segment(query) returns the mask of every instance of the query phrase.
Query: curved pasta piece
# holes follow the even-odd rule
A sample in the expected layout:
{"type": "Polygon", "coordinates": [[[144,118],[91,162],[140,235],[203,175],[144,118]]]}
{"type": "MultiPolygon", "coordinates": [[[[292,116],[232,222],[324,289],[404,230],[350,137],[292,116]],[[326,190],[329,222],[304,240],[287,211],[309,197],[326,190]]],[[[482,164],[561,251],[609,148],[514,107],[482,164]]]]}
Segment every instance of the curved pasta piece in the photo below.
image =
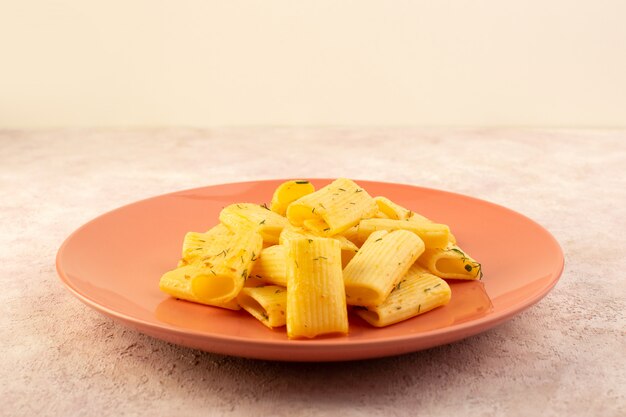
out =
{"type": "Polygon", "coordinates": [[[466,253],[458,246],[452,244],[445,249],[427,249],[418,259],[418,263],[429,270],[433,274],[441,278],[471,280],[476,280],[483,277],[482,265],[466,253]]]}
{"type": "Polygon", "coordinates": [[[393,202],[387,198],[382,196],[378,196],[373,198],[376,201],[378,208],[387,218],[397,220],[405,220],[412,216],[413,212],[393,202]]]}
{"type": "MultiPolygon", "coordinates": [[[[288,245],[289,240],[304,238],[318,238],[319,236],[309,230],[293,226],[287,226],[282,232],[279,239],[280,245],[288,245]]],[[[358,251],[358,247],[352,242],[342,235],[336,235],[329,238],[331,238],[339,241],[341,245],[341,251],[342,267],[345,267],[358,251]]]]}
{"type": "Polygon", "coordinates": [[[179,267],[164,274],[160,279],[159,286],[161,290],[175,297],[204,304],[223,307],[236,297],[239,292],[243,287],[246,280],[262,247],[262,236],[254,230],[244,229],[236,233],[224,227],[219,226],[204,234],[187,234],[181,262],[179,267]]]}
{"type": "Polygon", "coordinates": [[[287,286],[286,267],[287,248],[282,245],[273,245],[262,250],[254,266],[250,275],[263,281],[264,282],[283,286],[287,286]]]}
{"type": "Polygon", "coordinates": [[[285,287],[272,285],[270,286],[248,287],[242,289],[237,298],[239,305],[266,326],[272,328],[284,326],[286,322],[287,292],[285,287]]]}
{"type": "Polygon", "coordinates": [[[393,232],[379,231],[372,233],[356,255],[348,264],[343,272],[347,303],[353,305],[378,305],[382,303],[393,289],[397,282],[408,270],[424,250],[424,243],[416,234],[403,230],[391,231],[393,232]]]}
{"type": "Polygon", "coordinates": [[[365,190],[349,179],[340,178],[311,194],[306,195],[291,203],[287,209],[287,217],[294,226],[305,226],[320,236],[331,236],[342,232],[357,224],[362,219],[374,215],[377,211],[376,203],[365,190]]]}
{"type": "Polygon", "coordinates": [[[285,182],[278,186],[273,195],[270,205],[270,210],[280,215],[285,216],[288,205],[294,201],[304,196],[315,192],[315,188],[308,180],[293,180],[285,182]]]}
{"type": "Polygon", "coordinates": [[[451,290],[448,284],[442,279],[433,275],[418,265],[413,265],[397,284],[386,300],[382,304],[375,306],[355,308],[355,313],[372,325],[378,327],[388,326],[424,313],[436,308],[447,304],[451,298],[451,290]]]}
{"type": "Polygon", "coordinates": [[[448,244],[450,231],[448,225],[427,222],[408,220],[398,220],[373,218],[371,219],[365,219],[360,222],[358,227],[357,236],[358,241],[364,242],[369,236],[372,233],[379,230],[385,230],[389,231],[398,230],[406,230],[414,233],[422,239],[426,248],[445,248],[448,244]]]}
{"type": "Polygon", "coordinates": [[[279,236],[283,228],[288,225],[288,220],[284,217],[271,211],[260,205],[251,203],[240,203],[236,204],[231,204],[220,211],[219,220],[226,226],[233,230],[239,230],[244,228],[248,228],[259,232],[263,238],[264,242],[271,244],[277,244],[279,236]]]}

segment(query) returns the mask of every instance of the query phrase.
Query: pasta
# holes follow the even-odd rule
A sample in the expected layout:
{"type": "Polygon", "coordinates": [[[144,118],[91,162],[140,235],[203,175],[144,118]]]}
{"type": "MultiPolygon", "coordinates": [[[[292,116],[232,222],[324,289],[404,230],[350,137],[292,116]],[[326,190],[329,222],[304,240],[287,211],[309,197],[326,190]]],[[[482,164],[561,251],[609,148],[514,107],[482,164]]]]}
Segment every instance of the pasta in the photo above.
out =
{"type": "Polygon", "coordinates": [[[393,232],[381,231],[373,232],[357,254],[344,269],[343,273],[347,303],[353,305],[377,305],[382,303],[387,297],[398,281],[408,270],[424,250],[424,244],[417,235],[405,230],[398,230],[393,232]]]}
{"type": "Polygon", "coordinates": [[[374,198],[379,210],[384,214],[386,218],[397,220],[405,220],[411,217],[415,213],[393,202],[387,198],[382,196],[378,196],[374,198]]]}
{"type": "Polygon", "coordinates": [[[258,231],[263,238],[263,241],[269,244],[277,244],[281,232],[284,227],[288,225],[287,219],[257,204],[245,203],[239,203],[227,206],[220,212],[219,219],[223,224],[234,230],[249,228],[258,231]]]}
{"type": "Polygon", "coordinates": [[[286,325],[286,318],[287,292],[285,287],[272,285],[270,286],[264,286],[243,288],[237,298],[239,305],[266,326],[270,328],[280,327],[286,325]]]}
{"type": "Polygon", "coordinates": [[[452,243],[444,249],[428,249],[418,258],[418,263],[426,268],[432,273],[442,278],[474,280],[482,278],[482,270],[481,265],[457,246],[452,243]]]}
{"type": "Polygon", "coordinates": [[[222,208],[218,224],[205,232],[189,232],[184,236],[180,260],[175,268],[163,274],[159,281],[159,289],[175,298],[232,310],[244,310],[238,314],[251,316],[272,330],[285,326],[288,339],[314,338],[323,335],[345,335],[349,332],[348,308],[372,326],[379,327],[391,325],[448,304],[452,298],[452,291],[446,280],[477,280],[483,277],[482,265],[462,250],[447,225],[435,222],[383,196],[372,197],[352,180],[340,178],[317,190],[308,180],[293,180],[282,183],[274,191],[269,208],[255,203],[235,203],[222,208]]]}
{"type": "Polygon", "coordinates": [[[336,333],[343,334],[348,333],[348,324],[346,300],[341,267],[340,243],[334,239],[320,238],[311,239],[303,238],[291,240],[289,246],[287,269],[287,334],[289,338],[297,338],[302,337],[311,338],[319,335],[336,333]]]}
{"type": "Polygon", "coordinates": [[[285,216],[288,205],[299,198],[305,195],[313,193],[315,190],[314,186],[308,181],[304,180],[296,180],[292,181],[288,181],[280,185],[274,192],[270,206],[270,210],[279,214],[285,216]]]}
{"type": "Polygon", "coordinates": [[[285,286],[287,285],[286,270],[286,247],[282,245],[273,245],[262,250],[257,261],[252,269],[251,276],[259,279],[267,283],[285,286]]]}
{"type": "Polygon", "coordinates": [[[385,230],[389,231],[396,230],[406,230],[414,233],[422,239],[426,248],[444,248],[448,245],[449,237],[449,228],[447,225],[421,221],[384,219],[373,218],[362,220],[359,224],[357,235],[359,240],[364,242],[371,233],[378,230],[385,230]]]}
{"type": "Polygon", "coordinates": [[[429,273],[418,265],[413,265],[396,285],[393,290],[383,303],[375,306],[355,308],[356,314],[374,326],[379,327],[390,325],[427,312],[437,307],[445,305],[450,301],[451,293],[449,285],[442,279],[429,273]]]}
{"type": "MultiPolygon", "coordinates": [[[[300,238],[313,238],[320,237],[308,230],[297,227],[289,226],[284,228],[280,236],[279,241],[280,245],[287,245],[289,240],[300,238]]],[[[331,237],[341,243],[341,249],[342,267],[345,267],[358,251],[358,247],[352,242],[342,235],[336,235],[331,237]]]]}
{"type": "Polygon", "coordinates": [[[254,230],[246,229],[236,233],[223,226],[219,225],[204,234],[192,233],[186,235],[183,252],[183,258],[179,263],[179,267],[166,273],[161,277],[159,286],[161,290],[176,297],[191,301],[217,306],[229,306],[226,308],[236,308],[232,301],[243,287],[245,282],[262,247],[262,236],[254,230]]]}
{"type": "Polygon", "coordinates": [[[374,215],[377,210],[377,205],[365,190],[349,179],[340,178],[317,191],[300,198],[289,205],[286,213],[288,221],[297,226],[304,226],[322,236],[330,236],[338,234],[357,224],[362,219],[374,215]]]}

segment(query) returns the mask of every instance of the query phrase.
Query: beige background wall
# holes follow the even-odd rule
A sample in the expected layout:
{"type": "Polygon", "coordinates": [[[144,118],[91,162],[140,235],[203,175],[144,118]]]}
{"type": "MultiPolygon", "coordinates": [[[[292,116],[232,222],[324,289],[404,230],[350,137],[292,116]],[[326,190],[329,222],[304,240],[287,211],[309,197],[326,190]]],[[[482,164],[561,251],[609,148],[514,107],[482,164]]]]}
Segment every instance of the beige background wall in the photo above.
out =
{"type": "Polygon", "coordinates": [[[279,1],[162,1],[0,0],[0,127],[224,125],[415,125],[626,126],[626,1],[510,0],[444,1],[279,1]]]}

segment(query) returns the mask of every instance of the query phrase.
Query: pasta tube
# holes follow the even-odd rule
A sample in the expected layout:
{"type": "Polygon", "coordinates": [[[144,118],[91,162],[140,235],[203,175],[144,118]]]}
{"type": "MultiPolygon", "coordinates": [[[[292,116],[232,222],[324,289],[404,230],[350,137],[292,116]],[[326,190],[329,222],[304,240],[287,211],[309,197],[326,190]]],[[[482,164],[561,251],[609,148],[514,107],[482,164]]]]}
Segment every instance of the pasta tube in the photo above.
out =
{"type": "Polygon", "coordinates": [[[304,238],[291,240],[289,246],[287,269],[287,334],[289,338],[296,338],[303,337],[310,338],[323,334],[337,333],[344,334],[348,333],[348,322],[346,301],[341,266],[340,244],[337,240],[321,238],[309,239],[304,238]]]}
{"type": "Polygon", "coordinates": [[[376,204],[366,191],[349,179],[339,178],[330,184],[311,194],[306,195],[291,203],[287,209],[287,217],[292,224],[298,226],[305,226],[321,236],[331,236],[342,232],[357,224],[362,219],[374,215],[377,210],[376,204]]]}
{"type": "Polygon", "coordinates": [[[160,280],[159,286],[161,290],[175,297],[200,303],[217,306],[225,306],[237,296],[244,284],[262,247],[262,239],[260,234],[255,231],[247,229],[235,233],[224,227],[219,226],[204,234],[188,234],[183,252],[183,259],[177,268],[164,274],[160,280]]]}
{"type": "Polygon", "coordinates": [[[341,235],[350,241],[356,246],[360,246],[363,242],[359,240],[358,235],[358,224],[343,232],[341,235]]]}
{"type": "Polygon", "coordinates": [[[396,323],[429,311],[437,307],[447,304],[451,298],[451,291],[449,286],[444,280],[429,273],[419,265],[413,265],[406,274],[397,284],[394,289],[383,303],[376,306],[354,308],[356,314],[374,326],[381,327],[396,323]]]}
{"type": "MultiPolygon", "coordinates": [[[[293,239],[306,238],[316,238],[320,236],[308,230],[297,227],[289,226],[284,228],[280,236],[279,241],[281,245],[288,245],[288,242],[293,239]]],[[[341,235],[336,235],[331,237],[331,238],[339,241],[341,245],[341,251],[342,267],[345,267],[358,251],[358,247],[348,239],[341,235]]]]}
{"type": "Polygon", "coordinates": [[[413,232],[423,240],[426,248],[444,248],[448,245],[449,237],[449,226],[441,224],[418,221],[407,220],[375,219],[364,219],[359,223],[358,232],[358,241],[365,241],[372,232],[379,230],[405,230],[413,232]]]}
{"type": "Polygon", "coordinates": [[[376,201],[378,208],[387,218],[397,220],[405,220],[409,218],[413,215],[413,212],[393,202],[387,198],[382,196],[378,196],[373,199],[376,201]]]}
{"type": "Polygon", "coordinates": [[[194,232],[187,232],[183,240],[182,253],[178,266],[182,266],[190,264],[198,260],[211,255],[218,247],[222,247],[231,239],[232,234],[228,228],[221,223],[204,233],[194,232]]]}
{"type": "Polygon", "coordinates": [[[227,206],[220,212],[219,219],[226,226],[233,230],[240,230],[244,228],[248,228],[259,232],[263,238],[264,242],[271,244],[277,244],[280,233],[284,227],[288,225],[287,219],[257,204],[249,203],[239,203],[227,206]]]}
{"type": "Polygon", "coordinates": [[[295,180],[282,183],[275,191],[272,198],[270,206],[270,210],[285,217],[287,206],[294,201],[305,195],[313,193],[315,191],[315,187],[308,181],[304,180],[295,180]]]}
{"type": "Polygon", "coordinates": [[[393,232],[379,231],[372,233],[359,251],[343,271],[347,303],[353,305],[378,305],[382,303],[393,289],[397,282],[408,270],[424,250],[424,242],[415,234],[405,230],[398,230],[393,232]]]}
{"type": "Polygon", "coordinates": [[[418,263],[429,270],[433,274],[442,278],[472,280],[481,279],[483,274],[481,264],[468,255],[456,245],[452,244],[445,249],[427,249],[418,259],[418,263]]]}
{"type": "Polygon", "coordinates": [[[254,266],[250,275],[265,282],[283,286],[287,286],[286,269],[286,257],[287,248],[282,245],[273,245],[262,250],[254,266]]]}
{"type": "Polygon", "coordinates": [[[237,298],[239,305],[269,328],[284,326],[286,322],[287,290],[283,287],[270,285],[272,286],[248,287],[242,289],[237,298]]]}

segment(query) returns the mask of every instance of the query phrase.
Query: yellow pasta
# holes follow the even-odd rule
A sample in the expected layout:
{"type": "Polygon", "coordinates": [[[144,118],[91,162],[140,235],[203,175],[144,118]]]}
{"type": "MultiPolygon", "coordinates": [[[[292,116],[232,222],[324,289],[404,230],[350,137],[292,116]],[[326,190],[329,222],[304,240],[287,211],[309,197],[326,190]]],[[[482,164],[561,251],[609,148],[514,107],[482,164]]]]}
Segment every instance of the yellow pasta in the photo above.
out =
{"type": "Polygon", "coordinates": [[[433,274],[442,278],[472,280],[480,279],[483,276],[481,264],[468,255],[456,245],[452,244],[444,249],[428,249],[418,258],[418,263],[429,270],[433,274]]]}
{"type": "Polygon", "coordinates": [[[339,234],[344,237],[354,244],[355,246],[359,247],[363,242],[359,240],[358,233],[358,224],[339,234]]]}
{"type": "Polygon", "coordinates": [[[315,191],[315,187],[307,180],[293,180],[282,183],[275,191],[271,200],[270,209],[271,210],[285,217],[287,207],[289,204],[305,195],[313,193],[315,191]]]}
{"type": "Polygon", "coordinates": [[[411,210],[405,208],[397,204],[385,197],[379,196],[374,198],[380,211],[386,216],[377,216],[377,217],[393,219],[394,220],[409,220],[433,223],[431,220],[411,210]]]}
{"type": "Polygon", "coordinates": [[[260,234],[250,229],[241,230],[236,233],[222,226],[218,226],[205,234],[187,234],[185,241],[185,247],[182,260],[179,267],[166,273],[161,277],[159,286],[161,290],[176,297],[200,303],[217,306],[231,305],[228,303],[235,298],[243,286],[262,247],[262,238],[260,234]]]}
{"type": "Polygon", "coordinates": [[[249,203],[232,204],[224,208],[220,213],[219,218],[222,223],[233,230],[239,230],[247,228],[258,231],[263,238],[263,241],[272,244],[277,244],[280,233],[284,227],[288,225],[287,219],[257,204],[249,203]]]}
{"type": "Polygon", "coordinates": [[[398,281],[424,251],[424,243],[416,234],[403,230],[391,231],[378,231],[371,234],[359,251],[346,267],[343,272],[347,303],[353,305],[379,305],[385,300],[398,281]]]}
{"type": "Polygon", "coordinates": [[[251,203],[232,204],[222,209],[219,216],[220,224],[203,233],[189,231],[184,238],[181,258],[176,269],[164,273],[159,282],[160,289],[176,298],[234,310],[244,309],[264,325],[272,329],[286,325],[287,338],[310,338],[331,334],[340,335],[348,333],[348,304],[361,317],[375,327],[387,326],[427,312],[448,303],[452,297],[450,287],[442,278],[476,280],[482,278],[482,265],[460,248],[447,225],[437,223],[383,196],[372,197],[357,184],[348,179],[340,178],[317,191],[308,180],[290,180],[279,185],[274,192],[269,208],[251,203]]]}
{"type": "Polygon", "coordinates": [[[427,222],[408,220],[376,219],[364,219],[359,223],[358,232],[358,240],[362,242],[366,240],[371,233],[378,230],[385,230],[389,231],[398,230],[405,230],[413,232],[423,240],[426,248],[444,248],[448,245],[449,237],[449,229],[448,225],[427,222]]]}
{"type": "Polygon", "coordinates": [[[204,233],[196,232],[187,232],[183,241],[182,254],[178,266],[182,266],[190,264],[207,256],[211,255],[215,248],[222,248],[232,237],[232,232],[225,225],[219,224],[204,233]],[[211,242],[210,246],[207,242],[211,242]]]}
{"type": "Polygon", "coordinates": [[[287,292],[285,287],[271,285],[270,286],[250,287],[243,288],[237,298],[239,305],[266,326],[272,328],[284,326],[286,322],[287,292]]]}
{"type": "MultiPolygon", "coordinates": [[[[314,238],[321,237],[308,230],[293,226],[289,226],[284,229],[280,236],[279,241],[281,245],[288,245],[289,240],[303,238],[314,238]]],[[[336,235],[331,237],[331,238],[339,241],[341,245],[341,249],[342,267],[345,267],[358,251],[358,247],[342,235],[336,235]]]]}
{"type": "Polygon", "coordinates": [[[287,209],[287,217],[292,224],[298,226],[305,226],[319,235],[330,236],[343,232],[355,225],[362,219],[370,217],[376,213],[377,207],[374,201],[365,190],[352,181],[341,177],[330,184],[315,192],[304,196],[290,204],[287,209]]]}
{"type": "Polygon", "coordinates": [[[390,325],[427,312],[437,307],[445,305],[451,300],[451,291],[449,286],[444,280],[429,273],[419,265],[413,265],[397,284],[385,301],[381,305],[355,308],[354,311],[362,318],[372,325],[378,327],[390,325]]]}
{"type": "Polygon", "coordinates": [[[411,217],[415,213],[393,202],[387,198],[382,196],[378,196],[373,199],[376,201],[378,208],[387,218],[397,220],[405,220],[411,217]]]}
{"type": "Polygon", "coordinates": [[[304,238],[291,240],[289,246],[287,269],[287,334],[289,338],[310,338],[324,334],[346,334],[348,330],[347,308],[341,268],[341,245],[336,239],[318,238],[310,239],[304,238]]]}
{"type": "Polygon", "coordinates": [[[286,257],[287,248],[282,245],[273,245],[262,250],[254,266],[250,275],[253,277],[263,280],[265,282],[283,286],[287,286],[286,269],[286,257]]]}

